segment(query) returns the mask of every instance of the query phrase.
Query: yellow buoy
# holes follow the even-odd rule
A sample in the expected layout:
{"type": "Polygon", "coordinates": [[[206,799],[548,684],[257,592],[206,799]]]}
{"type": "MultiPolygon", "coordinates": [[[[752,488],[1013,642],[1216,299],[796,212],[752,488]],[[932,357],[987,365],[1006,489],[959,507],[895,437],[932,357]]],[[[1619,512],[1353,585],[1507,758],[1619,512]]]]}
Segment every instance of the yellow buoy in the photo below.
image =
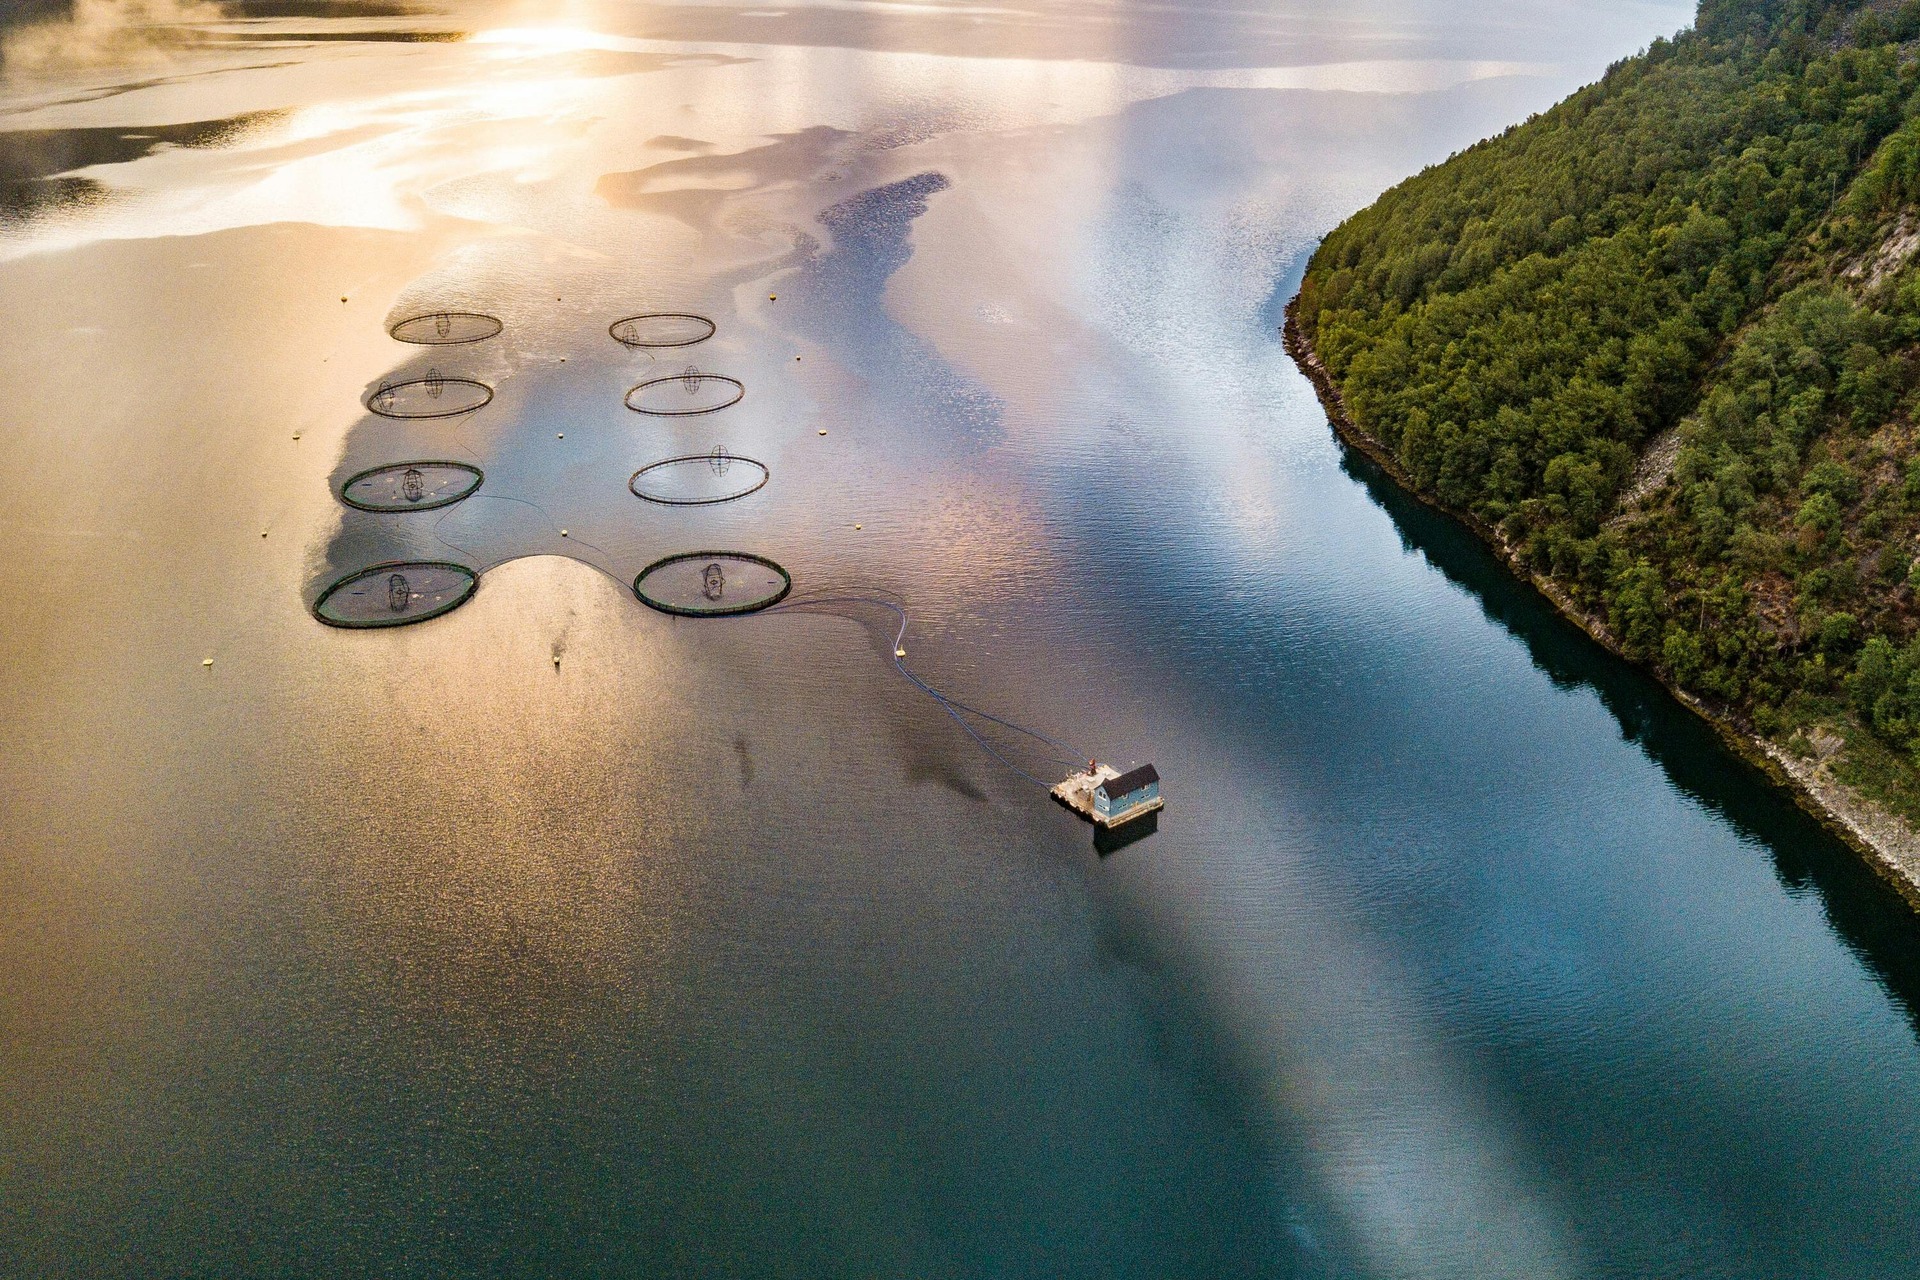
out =
{"type": "Polygon", "coordinates": [[[560,529],[560,535],[564,538],[568,537],[569,533],[567,529],[560,529]]]}
{"type": "Polygon", "coordinates": [[[818,435],[823,437],[827,435],[828,433],[827,429],[823,428],[818,430],[818,435]]]}
{"type": "Polygon", "coordinates": [[[211,668],[214,664],[214,660],[212,657],[208,657],[203,660],[202,666],[206,668],[211,668]]]}

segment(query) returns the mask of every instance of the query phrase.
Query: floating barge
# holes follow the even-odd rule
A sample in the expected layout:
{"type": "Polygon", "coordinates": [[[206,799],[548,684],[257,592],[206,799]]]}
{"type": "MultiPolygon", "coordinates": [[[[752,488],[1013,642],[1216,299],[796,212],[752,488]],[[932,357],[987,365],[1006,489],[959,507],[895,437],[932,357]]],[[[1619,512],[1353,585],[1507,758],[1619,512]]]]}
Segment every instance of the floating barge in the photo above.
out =
{"type": "Polygon", "coordinates": [[[1158,811],[1163,807],[1157,770],[1150,763],[1124,773],[1112,766],[1091,762],[1088,769],[1074,773],[1050,790],[1054,798],[1101,828],[1111,829],[1158,811]]]}

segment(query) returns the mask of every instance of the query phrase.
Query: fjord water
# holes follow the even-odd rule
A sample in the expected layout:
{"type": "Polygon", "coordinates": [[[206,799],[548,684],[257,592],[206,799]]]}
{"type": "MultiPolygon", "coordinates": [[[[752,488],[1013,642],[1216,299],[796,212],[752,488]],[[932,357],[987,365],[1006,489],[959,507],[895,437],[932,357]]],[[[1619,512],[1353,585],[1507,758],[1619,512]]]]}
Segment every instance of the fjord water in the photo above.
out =
{"type": "Polygon", "coordinates": [[[0,1272],[25,1275],[1886,1276],[1912,1271],[1920,1234],[1920,924],[1851,857],[1647,683],[1560,622],[1465,535],[1344,454],[1278,342],[1279,313],[1317,236],[1398,178],[1526,115],[1688,16],[1678,8],[1539,1],[1483,15],[1404,0],[1346,6],[655,6],[528,1],[395,16],[347,4],[275,7],[267,18],[35,46],[6,64],[0,131],[8,184],[0,237],[0,637],[0,1272]],[[662,555],[717,546],[776,558],[804,597],[891,594],[910,610],[909,663],[938,686],[1118,763],[1157,762],[1169,805],[1154,834],[1101,856],[1083,825],[985,753],[890,668],[891,615],[857,603],[729,620],[672,620],[641,608],[627,584],[662,555]],[[417,628],[338,632],[306,611],[327,582],[392,559],[451,559],[483,573],[473,601],[417,628]],[[719,445],[767,464],[768,485],[740,502],[690,510],[640,503],[626,485],[642,465],[719,445]],[[333,494],[362,470],[441,458],[486,472],[476,496],[431,513],[350,511],[333,494]],[[740,405],[682,421],[627,412],[627,388],[690,364],[746,385],[740,405]],[[364,411],[370,395],[433,370],[493,387],[487,407],[457,420],[396,421],[364,411]],[[680,353],[629,352],[607,326],[650,310],[709,315],[718,336],[680,353]],[[442,309],[500,316],[501,336],[463,348],[403,347],[386,326],[442,309]]]}

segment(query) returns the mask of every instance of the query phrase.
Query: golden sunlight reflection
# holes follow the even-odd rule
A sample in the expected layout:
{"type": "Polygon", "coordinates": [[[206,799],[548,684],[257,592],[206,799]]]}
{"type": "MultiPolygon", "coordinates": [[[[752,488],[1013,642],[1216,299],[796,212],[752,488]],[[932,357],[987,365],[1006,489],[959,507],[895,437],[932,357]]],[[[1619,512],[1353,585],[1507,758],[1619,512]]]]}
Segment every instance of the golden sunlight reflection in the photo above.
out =
{"type": "Polygon", "coordinates": [[[672,860],[649,852],[700,845],[709,820],[698,779],[685,772],[704,727],[694,707],[669,695],[691,679],[689,647],[645,644],[630,598],[599,574],[564,560],[538,556],[492,570],[457,631],[396,636],[394,645],[364,646],[349,634],[330,657],[362,690],[351,711],[342,708],[330,730],[337,743],[313,767],[342,773],[313,785],[337,790],[332,821],[353,837],[336,842],[337,860],[326,869],[336,918],[360,954],[361,972],[395,977],[394,998],[454,1020],[508,1017],[529,984],[542,988],[541,1016],[549,1020],[575,1003],[556,992],[644,988],[673,948],[687,891],[672,860]],[[630,712],[603,734],[579,730],[604,715],[609,696],[630,712]],[[630,838],[609,842],[602,831],[611,815],[630,838]]]}
{"type": "Polygon", "coordinates": [[[600,83],[570,78],[562,65],[504,63],[446,46],[445,63],[422,84],[382,96],[356,98],[317,93],[314,101],[295,104],[275,126],[221,149],[170,149],[130,162],[79,171],[116,191],[139,192],[139,200],[117,201],[46,221],[0,239],[0,257],[106,239],[205,234],[228,228],[295,220],[333,226],[417,230],[432,216],[426,197],[437,185],[486,172],[525,182],[553,175],[569,145],[592,119],[588,109],[600,83]]]}
{"type": "MultiPolygon", "coordinates": [[[[397,230],[418,229],[435,216],[431,192],[444,184],[490,174],[517,183],[565,179],[587,190],[601,173],[630,159],[637,133],[690,134],[728,150],[811,127],[870,128],[884,115],[894,146],[936,136],[1068,124],[1114,115],[1129,104],[1194,88],[1288,88],[1407,92],[1490,77],[1537,73],[1543,68],[1508,62],[1382,61],[1265,69],[1163,70],[1099,61],[1012,57],[994,58],[736,43],[693,45],[604,34],[580,23],[500,26],[461,42],[394,46],[346,58],[318,58],[297,81],[276,80],[247,69],[219,72],[220,97],[234,111],[283,111],[280,124],[222,148],[178,149],[80,172],[112,192],[139,194],[48,217],[0,236],[0,258],[105,239],[197,234],[282,220],[397,230]],[[607,119],[643,123],[614,132],[594,127],[607,119]],[[367,58],[380,61],[379,74],[368,76],[367,58]]],[[[103,107],[80,105],[26,111],[16,127],[55,127],[100,117],[103,107]]],[[[112,110],[135,110],[165,86],[124,94],[112,110]]]]}
{"type": "Polygon", "coordinates": [[[470,42],[484,48],[495,57],[502,59],[599,49],[620,51],[637,42],[623,41],[580,28],[555,26],[543,27],[501,28],[478,33],[470,42]]]}

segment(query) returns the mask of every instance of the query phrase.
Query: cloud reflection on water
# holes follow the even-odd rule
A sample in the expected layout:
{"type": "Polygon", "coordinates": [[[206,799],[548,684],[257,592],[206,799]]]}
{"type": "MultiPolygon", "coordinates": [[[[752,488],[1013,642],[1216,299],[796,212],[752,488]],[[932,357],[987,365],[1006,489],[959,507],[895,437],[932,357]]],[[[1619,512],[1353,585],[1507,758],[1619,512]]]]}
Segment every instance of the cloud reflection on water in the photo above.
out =
{"type": "MultiPolygon", "coordinates": [[[[236,435],[317,417],[307,472],[245,454],[339,568],[408,540],[446,539],[492,571],[466,611],[380,647],[309,635],[291,602],[320,564],[275,566],[276,624],[227,631],[279,680],[281,720],[234,723],[297,764],[337,828],[303,845],[301,803],[265,815],[238,787],[219,795],[271,849],[300,850],[327,906],[312,954],[353,964],[356,1028],[405,1031],[385,1052],[427,1055],[478,1093],[490,1068],[533,1094],[555,1043],[680,1089],[615,1107],[622,1134],[682,1157],[649,1173],[718,1218],[725,1199],[673,1181],[705,1161],[766,1180],[760,1223],[822,1214],[849,1235],[973,1191],[1017,1201],[1036,1170],[1131,1175],[1142,1134],[1193,1143],[1163,1157],[1186,1195],[1286,1195],[1296,1238],[1340,1249],[1363,1274],[1580,1275],[1617,1244],[1491,1058],[1503,1041],[1463,1043],[1447,959],[1381,923],[1403,893],[1510,924],[1501,892],[1446,879],[1431,863],[1484,854],[1480,827],[1427,848],[1429,796],[1360,770],[1320,786],[1313,717],[1284,721],[1287,696],[1355,718],[1407,723],[1446,689],[1383,702],[1394,681],[1451,677],[1511,698],[1528,733],[1557,724],[1448,587],[1435,587],[1337,475],[1310,400],[1277,369],[1264,296],[1321,227],[1397,175],[1552,94],[1508,59],[1357,59],[1350,16],[1285,11],[1344,55],[1320,66],[1169,70],[1057,59],[1065,19],[997,30],[1003,59],[754,40],[689,44],[514,24],[457,46],[315,54],[301,78],[236,73],[217,91],[292,113],[270,138],[103,163],[99,179],[141,198],[10,240],[20,280],[55,257],[132,264],[142,238],[172,273],[200,251],[305,259],[362,227],[391,227],[407,249],[373,236],[251,298],[244,364],[276,389],[217,421],[236,435]],[[1084,843],[1006,799],[1003,779],[874,668],[874,639],[847,618],[768,619],[719,632],[667,625],[552,555],[572,553],[612,576],[695,534],[777,544],[820,584],[877,582],[922,600],[929,667],[1133,749],[1172,752],[1189,791],[1154,838],[1086,873],[1084,843]],[[443,429],[358,420],[347,393],[443,355],[388,349],[381,317],[459,304],[502,314],[507,330],[458,370],[500,384],[495,406],[443,429]],[[606,319],[654,305],[711,311],[723,331],[696,359],[750,385],[741,410],[681,434],[618,408],[643,359],[606,338],[606,319]],[[322,474],[444,443],[486,462],[493,491],[541,503],[537,516],[472,501],[428,525],[334,512],[322,474]],[[622,491],[632,466],[719,435],[772,463],[776,479],[752,506],[669,522],[622,491]],[[1276,1151],[1289,1173],[1217,1188],[1186,1164],[1213,1150],[1236,1177],[1276,1151]],[[1093,973],[1076,911],[1119,921],[1114,970],[1093,973]],[[398,839],[384,827],[441,768],[445,803],[398,839]],[[1345,663],[1383,626],[1402,628],[1401,671],[1345,663]],[[274,734],[324,710],[333,739],[311,759],[274,734]],[[1133,1039],[1187,1029],[1205,1045],[1138,1057],[1133,1039]],[[1236,741],[1235,697],[1274,719],[1257,744],[1236,741]],[[780,1131],[818,1168],[788,1169],[754,1144],[780,1131]],[[345,349],[321,402],[285,390],[345,349]],[[1153,485],[1112,485],[1100,457],[1147,468],[1153,485]],[[1343,518],[1303,531],[1314,490],[1343,518]],[[1118,1155],[1074,1167],[1069,1138],[1118,1155]],[[1110,595],[1116,567],[1161,577],[1110,595]],[[1372,829],[1338,807],[1357,796],[1374,801],[1372,829]],[[561,544],[552,514],[606,556],[561,544]],[[1111,671],[1137,682],[1123,701],[1098,682],[1111,671]],[[1090,1060],[1114,1077],[1066,1080],[1090,1060]]],[[[1459,963],[1535,965],[1505,989],[1514,1022],[1595,1012],[1593,969],[1642,957],[1683,1001],[1685,954],[1555,935],[1547,919],[1536,953],[1486,940],[1459,963]]],[[[162,291],[118,356],[184,413],[213,351],[168,374],[162,291]]],[[[210,546],[192,581],[242,576],[184,508],[138,507],[159,547],[210,546]]],[[[1141,1216],[1113,1197],[1073,1218],[1111,1235],[1057,1256],[1121,1264],[1141,1216]]],[[[160,439],[138,482],[227,467],[217,439],[185,463],[160,439]]],[[[1232,1259],[1197,1235],[1180,1257],[1270,1264],[1278,1211],[1232,1259]]],[[[72,122],[195,99],[173,86],[72,110],[72,122]]],[[[1747,954],[1758,1027],[1793,989],[1769,984],[1764,939],[1747,954]]],[[[1632,1065],[1698,1067],[1731,1033],[1700,1026],[1682,1049],[1632,1065]]],[[[1744,1125],[1738,1101],[1748,1080],[1702,1086],[1701,1112],[1744,1125]]],[[[1211,1223],[1153,1186],[1135,1189],[1158,1222],[1211,1223]]],[[[952,1230],[983,1271],[1000,1242],[943,1221],[923,1243],[952,1230]]],[[[1641,1237],[1701,1182],[1632,1208],[1641,1237]]],[[[1699,1230],[1735,1238],[1749,1219],[1715,1201],[1699,1230]]],[[[1028,1232],[1050,1218],[1030,1199],[1006,1210],[1028,1232]]],[[[22,434],[23,474],[46,468],[45,446],[22,434]]],[[[89,418],[131,426],[96,389],[89,418]]],[[[1582,749],[1553,739],[1543,755],[1562,768],[1582,749]]],[[[738,1224],[701,1222],[744,1255],[738,1224]]],[[[86,372],[50,359],[46,386],[86,372]]],[[[719,22],[663,8],[645,21],[719,22]]],[[[458,1173],[420,1199],[458,1197],[458,1173]]],[[[915,22],[935,5],[876,10],[915,22]]]]}

